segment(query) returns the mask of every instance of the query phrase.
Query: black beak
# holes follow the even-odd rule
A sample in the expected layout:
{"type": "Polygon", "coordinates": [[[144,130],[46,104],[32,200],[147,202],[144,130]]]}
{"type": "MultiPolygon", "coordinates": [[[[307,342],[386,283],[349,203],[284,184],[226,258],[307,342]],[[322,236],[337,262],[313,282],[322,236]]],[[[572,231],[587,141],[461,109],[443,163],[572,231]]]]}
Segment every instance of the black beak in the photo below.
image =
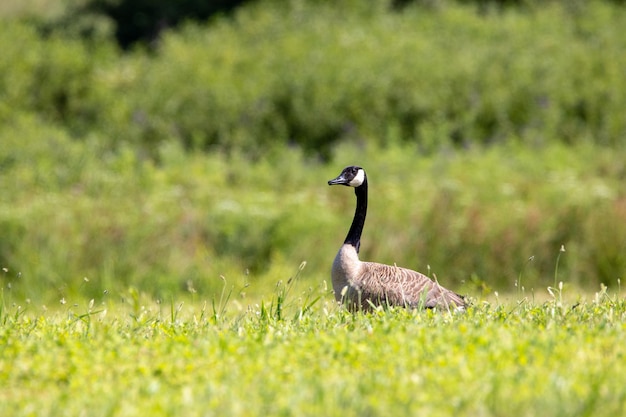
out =
{"type": "Polygon", "coordinates": [[[342,174],[340,175],[336,178],[328,181],[328,185],[346,185],[346,181],[342,174]]]}

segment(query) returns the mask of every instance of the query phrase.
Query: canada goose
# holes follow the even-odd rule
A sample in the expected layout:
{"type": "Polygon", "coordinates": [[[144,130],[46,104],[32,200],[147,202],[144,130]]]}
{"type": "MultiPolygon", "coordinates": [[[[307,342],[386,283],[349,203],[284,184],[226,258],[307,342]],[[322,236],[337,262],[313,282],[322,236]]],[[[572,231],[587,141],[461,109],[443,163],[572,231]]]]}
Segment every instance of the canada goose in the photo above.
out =
{"type": "Polygon", "coordinates": [[[347,166],[337,178],[328,181],[328,185],[342,185],[354,187],[357,201],[355,214],[351,226],[344,242],[334,260],[332,268],[332,281],[336,300],[345,303],[350,310],[369,310],[372,306],[389,305],[416,308],[420,307],[454,309],[461,310],[465,308],[465,302],[463,297],[445,288],[421,273],[400,267],[371,262],[362,262],[358,256],[361,236],[366,216],[368,199],[368,182],[364,169],[358,166],[347,166]]]}

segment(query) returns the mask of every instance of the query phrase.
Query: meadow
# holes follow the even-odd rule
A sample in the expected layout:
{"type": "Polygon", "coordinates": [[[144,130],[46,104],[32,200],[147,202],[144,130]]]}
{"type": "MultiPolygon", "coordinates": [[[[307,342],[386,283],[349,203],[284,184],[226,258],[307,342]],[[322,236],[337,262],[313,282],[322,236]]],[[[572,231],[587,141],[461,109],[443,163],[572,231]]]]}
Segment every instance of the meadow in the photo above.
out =
{"type": "Polygon", "coordinates": [[[4,415],[21,416],[141,416],[145,415],[232,416],[376,416],[381,415],[488,416],[619,416],[626,410],[625,361],[626,304],[620,293],[608,294],[604,288],[588,299],[569,300],[567,293],[555,293],[553,299],[540,303],[527,298],[477,303],[465,313],[395,310],[378,310],[366,315],[346,313],[317,290],[291,294],[285,285],[262,303],[245,307],[235,300],[216,299],[214,303],[156,303],[135,298],[126,303],[79,302],[43,312],[40,306],[13,307],[4,305],[1,311],[0,410],[4,415]]]}
{"type": "Polygon", "coordinates": [[[102,16],[80,14],[69,1],[37,0],[0,6],[0,251],[0,414],[16,416],[253,415],[309,416],[447,415],[486,416],[616,416],[626,409],[624,342],[626,307],[621,287],[626,271],[626,30],[626,9],[617,1],[526,3],[526,7],[475,7],[468,2],[418,2],[396,11],[387,2],[254,1],[231,14],[166,30],[157,43],[124,49],[115,43],[111,21],[102,16]],[[326,183],[351,163],[367,169],[371,200],[360,253],[363,259],[401,265],[426,273],[472,300],[467,313],[381,309],[368,314],[349,314],[334,303],[329,280],[331,262],[346,233],[354,211],[354,193],[326,183]]]}

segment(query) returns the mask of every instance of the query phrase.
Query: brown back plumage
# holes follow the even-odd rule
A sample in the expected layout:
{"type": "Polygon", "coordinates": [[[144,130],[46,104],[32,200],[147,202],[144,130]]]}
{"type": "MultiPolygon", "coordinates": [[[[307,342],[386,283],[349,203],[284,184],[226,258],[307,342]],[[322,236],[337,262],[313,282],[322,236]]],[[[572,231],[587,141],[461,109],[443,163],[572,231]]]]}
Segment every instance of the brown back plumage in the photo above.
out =
{"type": "Polygon", "coordinates": [[[361,273],[359,277],[363,294],[362,298],[376,305],[384,303],[415,308],[421,307],[430,308],[436,307],[450,309],[464,307],[465,303],[461,296],[445,288],[421,273],[405,268],[370,262],[363,262],[361,273]]]}
{"type": "Polygon", "coordinates": [[[359,260],[355,249],[349,245],[343,245],[338,254],[333,265],[332,276],[336,299],[346,305],[352,310],[369,310],[374,306],[383,305],[413,308],[435,308],[449,310],[461,310],[465,308],[465,301],[463,297],[443,287],[428,277],[418,272],[405,268],[372,262],[363,262],[359,260]]]}

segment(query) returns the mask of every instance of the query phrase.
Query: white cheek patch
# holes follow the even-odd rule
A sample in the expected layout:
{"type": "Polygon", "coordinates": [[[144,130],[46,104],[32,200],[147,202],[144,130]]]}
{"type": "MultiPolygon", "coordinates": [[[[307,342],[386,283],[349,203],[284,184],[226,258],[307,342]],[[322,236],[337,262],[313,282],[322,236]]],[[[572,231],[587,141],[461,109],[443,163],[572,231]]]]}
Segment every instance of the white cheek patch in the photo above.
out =
{"type": "Polygon", "coordinates": [[[348,184],[350,186],[355,188],[360,186],[363,184],[365,177],[365,173],[363,169],[359,169],[356,175],[348,184]]]}

